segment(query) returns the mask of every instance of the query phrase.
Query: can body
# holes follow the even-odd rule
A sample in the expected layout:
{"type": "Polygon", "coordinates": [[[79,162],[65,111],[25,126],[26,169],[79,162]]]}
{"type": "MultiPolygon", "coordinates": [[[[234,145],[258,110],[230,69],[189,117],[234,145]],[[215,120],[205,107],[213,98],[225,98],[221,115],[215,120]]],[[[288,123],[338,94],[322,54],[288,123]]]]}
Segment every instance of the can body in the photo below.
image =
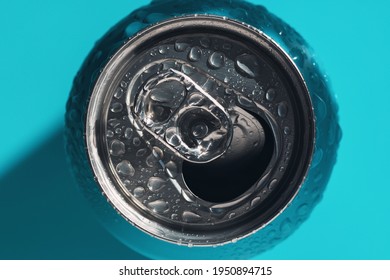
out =
{"type": "MultiPolygon", "coordinates": [[[[184,1],[158,0],[147,6],[133,12],[110,30],[96,45],[87,58],[75,79],[72,91],[67,104],[66,123],[67,148],[73,171],[84,193],[108,230],[127,246],[148,257],[162,259],[248,259],[274,246],[290,235],[309,215],[311,211],[321,198],[336,159],[336,153],[341,134],[337,117],[337,106],[329,90],[326,78],[315,63],[312,51],[298,33],[281,20],[270,13],[263,6],[256,6],[244,1],[209,1],[205,0],[188,3],[184,1]],[[145,230],[140,223],[134,222],[131,215],[127,216],[110,198],[110,190],[103,187],[88,143],[93,141],[88,138],[88,123],[95,100],[93,93],[105,85],[104,81],[114,60],[124,56],[125,48],[133,46],[148,34],[158,34],[161,26],[177,26],[180,30],[179,22],[200,26],[210,20],[210,25],[225,26],[222,21],[229,21],[229,25],[250,32],[261,32],[261,36],[276,46],[280,56],[285,56],[298,79],[302,79],[301,88],[307,90],[307,122],[303,128],[312,126],[305,135],[311,141],[301,142],[307,153],[301,177],[293,179],[289,183],[297,185],[277,212],[267,217],[263,223],[235,235],[235,228],[225,228],[210,237],[218,240],[206,247],[208,240],[202,241],[202,230],[197,229],[199,234],[193,235],[194,243],[189,242],[184,237],[169,237],[169,230],[162,234],[154,232],[155,221],[146,231],[155,237],[138,230],[145,230]]],[[[205,154],[204,159],[182,144],[181,152],[186,147],[184,161],[195,162],[190,168],[194,168],[206,162],[213,161],[222,154],[226,154],[225,148],[232,140],[228,136],[225,141],[216,148],[215,153],[205,154]]],[[[245,79],[256,75],[255,68],[245,66],[251,64],[246,53],[241,55],[235,66],[245,79]]],[[[187,79],[194,81],[172,66],[166,69],[171,72],[164,77],[166,86],[187,79]]],[[[132,177],[136,171],[126,160],[114,163],[114,171],[132,177]]],[[[275,93],[268,88],[260,88],[258,95],[264,95],[265,105],[272,107],[275,93]]],[[[209,57],[208,62],[216,72],[222,67],[218,55],[225,49],[222,45],[221,52],[215,52],[209,57]]],[[[187,113],[192,107],[185,110],[170,110],[178,112],[177,123],[183,122],[185,128],[192,120],[187,121],[187,113]]],[[[120,154],[122,142],[109,140],[110,154],[120,154]]],[[[169,205],[161,206],[161,200],[155,200],[146,205],[153,205],[153,211],[162,214],[169,205]]],[[[216,107],[223,103],[203,92],[203,100],[210,103],[209,108],[216,107]]],[[[278,101],[274,114],[284,117],[288,114],[283,102],[278,101]]],[[[223,120],[235,113],[222,108],[213,114],[218,116],[223,120]]],[[[131,103],[131,95],[122,105],[112,104],[108,111],[114,112],[131,103]]],[[[194,65],[196,61],[194,47],[188,47],[188,58],[194,65]]],[[[122,89],[129,91],[135,75],[128,76],[122,89]]],[[[184,221],[199,219],[192,212],[184,212],[184,221]]],[[[287,136],[293,134],[288,126],[284,125],[280,133],[287,136]]],[[[159,157],[159,151],[163,149],[164,143],[157,149],[158,143],[150,150],[159,157]]],[[[149,179],[148,186],[150,190],[157,189],[156,180],[149,179]]],[[[164,49],[157,49],[156,56],[166,54],[164,49]]],[[[148,100],[150,91],[145,90],[143,101],[148,100]]],[[[200,40],[200,45],[206,50],[209,44],[200,40]]],[[[239,99],[245,109],[247,97],[239,99]]],[[[199,130],[190,131],[202,133],[202,126],[196,123],[199,130]]],[[[258,128],[259,134],[267,133],[265,128],[258,128]]],[[[196,93],[190,92],[188,98],[195,99],[196,93]]],[[[288,143],[283,142],[281,146],[288,151],[288,143]]],[[[136,114],[142,120],[142,114],[135,108],[136,114]]],[[[116,123],[109,132],[115,134],[116,123]]],[[[125,135],[126,131],[119,129],[118,134],[125,135]]],[[[159,83],[148,76],[152,84],[159,83]]],[[[180,51],[181,45],[176,44],[176,51],[180,51]]],[[[165,174],[168,169],[169,161],[165,166],[165,174]]],[[[218,200],[218,197],[210,197],[209,200],[218,200]]],[[[251,116],[247,116],[246,122],[251,121],[251,116]]],[[[138,189],[144,195],[145,189],[141,186],[142,190],[138,189]]],[[[167,178],[175,177],[168,172],[167,178]]],[[[136,153],[133,158],[143,155],[136,153]]],[[[220,201],[230,201],[230,197],[220,201]]],[[[233,216],[231,211],[225,216],[233,216]]],[[[301,120],[293,118],[298,124],[301,120]]],[[[284,167],[279,165],[280,173],[284,167]]],[[[231,47],[226,47],[227,54],[231,47]]],[[[137,189],[132,187],[133,194],[137,189]]],[[[133,146],[135,138],[131,138],[133,146]]],[[[179,68],[184,69],[183,63],[179,68]]],[[[144,123],[148,126],[148,119],[144,123]]]]}

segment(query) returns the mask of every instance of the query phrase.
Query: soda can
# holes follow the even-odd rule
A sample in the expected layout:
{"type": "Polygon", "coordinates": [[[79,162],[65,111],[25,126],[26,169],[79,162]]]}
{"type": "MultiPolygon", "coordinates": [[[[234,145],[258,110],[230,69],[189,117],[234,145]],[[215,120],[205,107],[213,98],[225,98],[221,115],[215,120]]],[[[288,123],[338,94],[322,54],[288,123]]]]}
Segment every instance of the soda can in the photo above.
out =
{"type": "Polygon", "coordinates": [[[329,89],[326,76],[322,74],[308,45],[295,30],[261,6],[242,1],[204,0],[193,2],[170,0],[158,0],[133,12],[114,27],[96,43],[77,75],[67,104],[66,123],[67,148],[72,168],[81,188],[107,229],[127,246],[150,258],[229,259],[248,259],[272,247],[287,237],[304,221],[321,198],[336,159],[336,152],[341,135],[337,114],[337,106],[329,89]]]}

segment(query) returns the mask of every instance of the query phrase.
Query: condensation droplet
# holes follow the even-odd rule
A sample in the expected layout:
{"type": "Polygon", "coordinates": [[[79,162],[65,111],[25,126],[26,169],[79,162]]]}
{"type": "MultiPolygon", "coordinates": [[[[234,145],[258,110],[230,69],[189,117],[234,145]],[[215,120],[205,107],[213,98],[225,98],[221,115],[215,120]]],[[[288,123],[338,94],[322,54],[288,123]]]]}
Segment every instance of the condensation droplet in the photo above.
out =
{"type": "Polygon", "coordinates": [[[268,188],[270,191],[274,190],[277,185],[278,182],[277,179],[274,179],[269,183],[268,188]]]}
{"type": "Polygon", "coordinates": [[[120,99],[123,95],[124,91],[122,88],[117,88],[117,90],[115,92],[114,96],[116,99],[120,99]]]}
{"type": "Polygon", "coordinates": [[[145,189],[142,187],[138,187],[134,189],[133,194],[136,198],[140,198],[144,196],[145,194],[145,189]]]}
{"type": "Polygon", "coordinates": [[[182,72],[187,75],[190,75],[194,73],[195,72],[195,68],[192,67],[192,66],[185,64],[183,64],[182,67],[182,72]]]}
{"type": "Polygon", "coordinates": [[[259,203],[261,201],[261,197],[257,197],[253,199],[250,204],[251,206],[252,207],[259,203]]]}
{"type": "Polygon", "coordinates": [[[309,208],[307,204],[303,204],[297,208],[297,214],[300,216],[305,216],[308,212],[309,208]]]}
{"type": "Polygon", "coordinates": [[[193,93],[188,100],[188,104],[190,105],[197,106],[203,106],[206,101],[203,95],[199,93],[193,93]]]}
{"type": "Polygon", "coordinates": [[[126,128],[125,133],[124,135],[126,139],[131,139],[133,135],[133,129],[131,128],[126,128]]]}
{"type": "Polygon", "coordinates": [[[271,88],[267,91],[266,95],[266,99],[271,102],[275,100],[276,95],[276,91],[272,88],[271,88]]]}
{"type": "Polygon", "coordinates": [[[157,177],[151,177],[148,181],[147,186],[152,192],[158,191],[166,186],[166,181],[164,179],[157,177]]]}
{"type": "Polygon", "coordinates": [[[141,149],[137,151],[136,154],[137,157],[142,157],[146,154],[147,150],[145,149],[141,149]]]}
{"type": "Polygon", "coordinates": [[[122,111],[123,109],[123,105],[121,103],[117,102],[116,102],[112,104],[111,107],[111,111],[114,113],[118,113],[122,111]]]}
{"type": "Polygon", "coordinates": [[[238,73],[239,73],[243,76],[249,78],[255,78],[259,71],[259,66],[256,57],[252,55],[247,54],[243,54],[239,56],[238,56],[236,60],[235,66],[238,73]]]}
{"type": "Polygon", "coordinates": [[[230,213],[228,217],[230,219],[234,218],[236,215],[236,213],[232,212],[234,213],[230,213]]]}
{"type": "Polygon", "coordinates": [[[193,223],[198,222],[202,219],[199,215],[189,211],[184,211],[182,214],[182,218],[184,222],[193,223]]]}
{"type": "Polygon", "coordinates": [[[176,164],[172,161],[169,161],[165,166],[165,171],[167,175],[171,178],[175,178],[178,174],[178,168],[176,164]]]}
{"type": "Polygon", "coordinates": [[[133,144],[136,146],[139,146],[141,144],[141,140],[137,137],[136,136],[133,140],[133,144]]]}
{"type": "Polygon", "coordinates": [[[312,167],[314,167],[318,166],[318,164],[322,161],[323,155],[323,150],[320,148],[316,148],[312,162],[312,167]]]}
{"type": "Polygon", "coordinates": [[[156,159],[161,160],[163,158],[164,154],[163,152],[159,147],[155,146],[152,149],[152,154],[156,159]]]}
{"type": "Polygon", "coordinates": [[[135,172],[135,170],[129,161],[125,160],[121,162],[116,166],[116,172],[117,170],[118,174],[125,176],[134,176],[135,172]]]}
{"type": "Polygon", "coordinates": [[[285,102],[281,102],[278,106],[278,109],[277,109],[279,117],[282,117],[283,118],[287,116],[288,111],[288,107],[286,103],[285,102]]]}
{"type": "Polygon", "coordinates": [[[181,141],[179,137],[176,132],[176,128],[172,127],[166,130],[165,137],[166,141],[172,146],[176,147],[180,145],[181,141]]]}
{"type": "Polygon", "coordinates": [[[163,200],[155,200],[157,201],[150,202],[147,204],[148,208],[152,210],[154,212],[159,213],[163,213],[167,211],[168,211],[169,207],[168,203],[163,200]]]}
{"type": "Polygon", "coordinates": [[[290,135],[291,133],[291,129],[289,127],[285,127],[284,130],[283,129],[285,135],[290,135]]]}
{"type": "Polygon", "coordinates": [[[110,130],[108,130],[106,134],[106,135],[108,138],[112,138],[114,136],[114,132],[110,130]]]}
{"type": "Polygon", "coordinates": [[[202,55],[202,52],[200,48],[196,46],[194,47],[192,47],[190,51],[189,56],[188,55],[189,60],[195,62],[200,60],[202,55]]]}
{"type": "Polygon", "coordinates": [[[121,122],[119,120],[115,119],[111,119],[108,121],[108,125],[112,127],[112,128],[116,128],[117,126],[121,125],[121,122]]]}
{"type": "Polygon", "coordinates": [[[160,54],[166,54],[168,51],[167,46],[159,46],[158,50],[160,54]]]}
{"type": "Polygon", "coordinates": [[[201,139],[208,135],[208,126],[204,123],[198,123],[191,128],[191,132],[194,137],[198,139],[201,139]]]}
{"type": "Polygon", "coordinates": [[[239,104],[240,104],[245,107],[252,107],[254,105],[252,101],[249,99],[241,95],[237,97],[239,104]]]}
{"type": "Polygon", "coordinates": [[[114,140],[111,142],[110,149],[110,154],[114,156],[119,156],[124,154],[125,152],[125,144],[122,142],[118,140],[114,140]]]}
{"type": "Polygon", "coordinates": [[[225,56],[223,53],[219,52],[215,52],[209,57],[208,62],[208,64],[211,68],[216,69],[218,69],[224,66],[225,62],[225,56]]]}
{"type": "Polygon", "coordinates": [[[175,50],[179,52],[182,52],[186,50],[189,45],[188,43],[177,41],[175,44],[175,50]]]}

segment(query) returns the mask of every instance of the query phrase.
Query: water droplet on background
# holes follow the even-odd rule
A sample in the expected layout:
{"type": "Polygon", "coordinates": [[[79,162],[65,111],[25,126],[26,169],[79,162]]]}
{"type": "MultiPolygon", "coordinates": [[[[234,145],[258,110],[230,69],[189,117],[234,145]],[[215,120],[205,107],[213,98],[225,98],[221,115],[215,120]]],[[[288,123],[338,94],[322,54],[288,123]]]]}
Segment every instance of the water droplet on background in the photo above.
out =
{"type": "Polygon", "coordinates": [[[148,208],[157,213],[162,213],[166,212],[169,208],[168,203],[163,200],[155,200],[157,201],[150,202],[147,204],[148,208]]]}
{"type": "Polygon", "coordinates": [[[140,198],[144,196],[145,194],[145,189],[142,187],[138,187],[134,189],[133,194],[136,198],[140,198]]]}
{"type": "Polygon", "coordinates": [[[189,211],[184,211],[182,215],[183,222],[184,221],[190,223],[194,223],[200,221],[202,219],[199,215],[189,211]]]}
{"type": "Polygon", "coordinates": [[[157,177],[151,177],[148,181],[147,186],[152,192],[158,191],[166,186],[166,181],[164,179],[157,177]]]}
{"type": "Polygon", "coordinates": [[[125,160],[121,162],[116,166],[116,172],[117,170],[118,174],[125,176],[134,176],[135,172],[135,170],[129,161],[125,160]]]}
{"type": "Polygon", "coordinates": [[[124,154],[125,152],[125,144],[122,142],[118,140],[114,140],[111,142],[110,149],[110,154],[114,156],[119,156],[124,154]]]}
{"type": "Polygon", "coordinates": [[[200,60],[202,55],[202,52],[200,48],[195,46],[196,47],[192,47],[190,51],[189,56],[188,55],[189,60],[195,62],[200,60]]]}
{"type": "Polygon", "coordinates": [[[257,75],[259,71],[259,67],[256,56],[251,55],[247,54],[243,54],[239,56],[238,56],[236,60],[235,66],[238,73],[239,73],[245,77],[250,78],[255,78],[257,75]]]}
{"type": "Polygon", "coordinates": [[[225,57],[223,53],[219,52],[215,52],[209,57],[208,61],[208,65],[212,68],[214,69],[218,69],[224,66],[225,62],[225,57]]]}
{"type": "Polygon", "coordinates": [[[270,102],[274,101],[274,100],[276,96],[276,91],[272,88],[271,88],[267,91],[266,96],[267,101],[271,101],[270,102]]]}

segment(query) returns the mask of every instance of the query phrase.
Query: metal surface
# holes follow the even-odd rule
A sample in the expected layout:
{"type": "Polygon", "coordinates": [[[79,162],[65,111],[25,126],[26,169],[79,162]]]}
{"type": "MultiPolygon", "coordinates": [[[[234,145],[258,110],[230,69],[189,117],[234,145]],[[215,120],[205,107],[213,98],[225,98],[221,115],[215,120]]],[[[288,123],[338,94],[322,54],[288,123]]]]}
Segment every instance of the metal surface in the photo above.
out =
{"type": "Polygon", "coordinates": [[[311,101],[304,80],[292,61],[274,41],[254,28],[229,19],[213,16],[188,16],[164,21],[141,32],[128,41],[111,59],[101,73],[92,93],[87,116],[86,139],[90,162],[100,186],[112,205],[131,223],[152,235],[170,242],[198,246],[211,246],[238,240],[260,229],[275,218],[292,200],[303,182],[311,161],[314,144],[314,117],[311,101]]]}

